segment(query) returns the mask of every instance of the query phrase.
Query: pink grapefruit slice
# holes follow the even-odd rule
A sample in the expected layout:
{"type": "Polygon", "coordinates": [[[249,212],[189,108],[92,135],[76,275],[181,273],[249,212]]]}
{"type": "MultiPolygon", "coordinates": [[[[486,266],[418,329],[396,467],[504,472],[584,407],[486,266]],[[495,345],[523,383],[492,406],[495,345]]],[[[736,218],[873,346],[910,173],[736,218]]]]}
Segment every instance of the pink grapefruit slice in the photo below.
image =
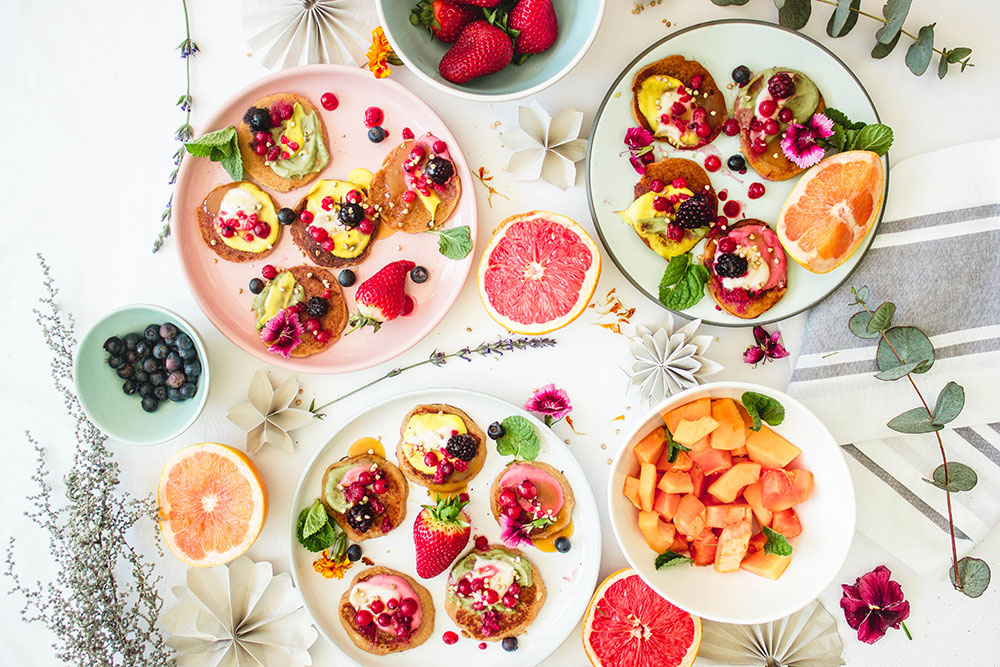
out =
{"type": "Polygon", "coordinates": [[[162,471],[158,489],[161,533],[170,550],[181,560],[191,566],[208,567],[229,562],[244,553],[259,536],[267,511],[267,493],[259,471],[244,453],[224,445],[206,442],[190,446],[179,451],[169,460],[162,471]]]}
{"type": "Polygon", "coordinates": [[[591,601],[583,621],[583,644],[589,658],[594,667],[691,667],[701,644],[701,619],[682,610],[661,597],[646,584],[634,569],[625,569],[612,574],[599,586],[591,601]]]}
{"type": "Polygon", "coordinates": [[[567,325],[583,312],[595,290],[600,273],[601,258],[595,242],[576,222],[564,216],[544,211],[533,211],[509,217],[500,224],[486,248],[479,265],[478,278],[480,297],[488,315],[510,331],[523,334],[543,334],[567,325]]]}

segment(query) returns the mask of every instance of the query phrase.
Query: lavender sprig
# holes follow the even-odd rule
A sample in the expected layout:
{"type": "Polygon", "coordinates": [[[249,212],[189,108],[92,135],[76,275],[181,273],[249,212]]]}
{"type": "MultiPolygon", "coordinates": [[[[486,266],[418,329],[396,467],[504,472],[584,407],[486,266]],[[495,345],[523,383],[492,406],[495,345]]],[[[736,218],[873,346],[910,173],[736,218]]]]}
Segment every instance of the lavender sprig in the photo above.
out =
{"type": "Polygon", "coordinates": [[[501,339],[494,342],[484,342],[473,348],[467,346],[451,353],[444,353],[436,350],[431,353],[427,359],[402,367],[392,369],[382,376],[320,406],[316,406],[315,397],[308,408],[317,418],[322,420],[326,415],[320,411],[366,389],[386,379],[400,375],[407,370],[427,364],[431,364],[438,367],[444,366],[449,358],[458,358],[470,363],[474,358],[474,354],[482,357],[493,356],[501,357],[506,352],[511,352],[516,350],[537,349],[552,347],[558,343],[555,339],[546,337],[522,337],[501,339]]]}
{"type": "MultiPolygon", "coordinates": [[[[193,129],[190,123],[191,113],[193,106],[193,99],[190,93],[191,89],[190,64],[192,58],[199,50],[198,46],[191,40],[187,5],[186,0],[181,0],[183,6],[186,37],[177,47],[180,52],[180,57],[185,60],[186,76],[186,91],[178,99],[176,104],[185,114],[184,123],[175,130],[174,138],[182,144],[189,140],[193,137],[193,129]]],[[[172,202],[172,192],[160,219],[164,224],[153,245],[152,252],[156,253],[171,234],[172,202]]],[[[168,178],[168,185],[175,185],[181,163],[185,154],[183,145],[173,154],[173,161],[174,167],[168,178]]]]}

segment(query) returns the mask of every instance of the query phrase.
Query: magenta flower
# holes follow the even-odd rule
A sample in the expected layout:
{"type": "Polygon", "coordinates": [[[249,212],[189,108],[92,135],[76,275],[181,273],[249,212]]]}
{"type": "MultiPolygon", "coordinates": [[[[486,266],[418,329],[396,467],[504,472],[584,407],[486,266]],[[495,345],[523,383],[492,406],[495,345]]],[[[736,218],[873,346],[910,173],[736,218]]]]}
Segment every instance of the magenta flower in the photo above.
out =
{"type": "Polygon", "coordinates": [[[884,566],[880,565],[870,572],[857,579],[853,586],[842,585],[843,593],[840,605],[844,611],[847,622],[850,627],[857,630],[858,639],[865,643],[871,644],[882,638],[890,627],[898,629],[909,614],[909,603],[904,599],[900,584],[890,579],[891,572],[884,566]]]}
{"type": "Polygon", "coordinates": [[[564,390],[556,388],[554,384],[549,384],[537,390],[524,406],[527,411],[543,415],[546,425],[551,426],[568,415],[573,410],[567,394],[564,390]]]}
{"type": "Polygon", "coordinates": [[[509,517],[505,514],[501,514],[500,518],[501,528],[501,540],[503,544],[511,548],[516,548],[523,545],[534,546],[529,534],[529,525],[522,524],[518,521],[509,517]]]}
{"type": "Polygon", "coordinates": [[[655,157],[653,154],[653,134],[647,130],[639,127],[628,128],[625,136],[624,143],[628,149],[626,152],[630,155],[629,160],[636,172],[641,175],[645,173],[645,165],[654,161],[655,157]]]}
{"type": "Polygon", "coordinates": [[[753,330],[755,344],[748,347],[743,354],[743,359],[746,364],[755,364],[786,357],[790,355],[780,342],[780,331],[769,333],[761,326],[756,326],[753,330]]]}
{"type": "Polygon", "coordinates": [[[824,157],[825,149],[816,141],[830,137],[833,133],[833,121],[822,114],[817,113],[812,116],[807,125],[796,123],[789,124],[780,143],[784,155],[791,161],[800,167],[807,168],[816,164],[824,157]]]}
{"type": "Polygon", "coordinates": [[[262,342],[271,343],[267,350],[273,354],[279,354],[286,358],[290,357],[291,352],[301,343],[303,328],[297,314],[286,309],[282,309],[266,323],[260,335],[262,342]]]}

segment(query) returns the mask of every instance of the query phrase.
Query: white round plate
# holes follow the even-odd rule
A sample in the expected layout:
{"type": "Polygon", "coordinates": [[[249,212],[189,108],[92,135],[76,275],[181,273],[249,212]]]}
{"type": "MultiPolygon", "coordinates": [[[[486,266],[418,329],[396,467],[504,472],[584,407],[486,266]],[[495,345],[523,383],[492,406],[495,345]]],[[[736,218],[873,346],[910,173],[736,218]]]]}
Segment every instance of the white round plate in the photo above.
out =
{"type": "MultiPolygon", "coordinates": [[[[596,585],[601,553],[601,536],[597,505],[584,473],[566,445],[549,428],[523,410],[494,397],[477,392],[453,388],[436,388],[401,394],[374,405],[348,422],[313,456],[300,479],[289,518],[292,576],[320,633],[355,664],[439,667],[443,664],[514,665],[519,667],[537,664],[555,651],[575,628],[584,612],[596,585]],[[338,616],[339,599],[355,575],[365,567],[359,560],[341,580],[325,579],[313,570],[312,563],[318,555],[303,549],[294,535],[299,511],[311,505],[320,492],[322,475],[327,467],[345,456],[350,445],[364,436],[380,438],[386,450],[386,457],[394,462],[401,421],[414,406],[427,403],[446,403],[464,410],[485,431],[489,424],[517,414],[531,421],[543,442],[538,459],[563,471],[573,490],[576,502],[573,519],[572,549],[567,553],[546,553],[529,546],[522,549],[541,571],[548,592],[543,608],[527,632],[519,637],[519,650],[509,653],[502,650],[499,642],[489,642],[486,651],[478,648],[479,641],[463,638],[450,647],[441,641],[444,631],[461,632],[444,610],[444,592],[449,571],[427,581],[416,577],[412,525],[421,505],[432,501],[426,489],[411,483],[405,523],[384,537],[361,542],[364,555],[378,564],[407,573],[427,588],[434,600],[435,618],[433,633],[424,644],[403,652],[376,657],[356,647],[345,632],[338,616]]],[[[471,502],[466,508],[472,520],[472,538],[483,534],[492,542],[500,542],[500,529],[490,512],[489,491],[494,479],[511,459],[497,454],[494,441],[487,440],[488,453],[482,470],[468,486],[471,502]]]]}
{"type": "MultiPolygon", "coordinates": [[[[732,70],[742,63],[755,72],[775,66],[788,66],[802,71],[815,81],[824,97],[826,105],[841,110],[854,121],[879,122],[877,111],[860,81],[836,55],[807,36],[771,23],[737,19],[699,24],[674,33],[651,46],[626,67],[609,90],[595,119],[587,154],[587,192],[595,225],[608,255],[628,280],[646,296],[658,304],[658,285],[668,262],[644,245],[636,233],[614,211],[625,209],[633,200],[633,188],[639,177],[628,161],[624,139],[626,130],[637,125],[631,114],[632,82],[639,69],[675,53],[698,61],[713,75],[731,110],[739,88],[729,88],[732,70]]],[[[845,263],[825,275],[810,273],[788,257],[788,291],[778,303],[756,319],[740,319],[720,309],[707,291],[699,303],[677,314],[720,326],[746,326],[780,321],[809,308],[825,298],[850,276],[869,248],[885,207],[885,196],[882,210],[875,224],[856,251],[845,263]]],[[[800,177],[778,182],[765,181],[749,168],[744,176],[730,171],[726,165],[729,155],[740,154],[738,138],[721,135],[709,145],[694,151],[677,150],[662,142],[654,142],[657,157],[685,157],[702,164],[710,153],[721,157],[722,169],[709,175],[715,191],[726,190],[730,199],[742,203],[741,217],[757,218],[774,227],[782,207],[800,177]],[[750,201],[746,190],[752,182],[764,183],[766,190],[764,197],[750,201]]],[[[694,247],[694,256],[699,258],[704,249],[704,240],[694,247]]],[[[888,193],[889,161],[885,156],[886,189],[888,193]]]]}

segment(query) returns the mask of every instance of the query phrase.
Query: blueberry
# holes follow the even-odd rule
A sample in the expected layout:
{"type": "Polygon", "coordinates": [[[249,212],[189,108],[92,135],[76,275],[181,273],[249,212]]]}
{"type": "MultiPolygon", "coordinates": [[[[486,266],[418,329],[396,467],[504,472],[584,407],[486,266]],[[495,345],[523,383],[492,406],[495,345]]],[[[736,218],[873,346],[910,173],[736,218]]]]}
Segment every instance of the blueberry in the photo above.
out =
{"type": "Polygon", "coordinates": [[[254,277],[249,282],[248,288],[251,293],[255,295],[259,294],[263,291],[265,284],[260,278],[254,277]]]}
{"type": "Polygon", "coordinates": [[[139,358],[144,358],[150,356],[152,351],[152,345],[146,341],[142,340],[135,346],[135,351],[139,358]]]}
{"type": "Polygon", "coordinates": [[[196,395],[197,391],[197,385],[191,382],[187,382],[181,386],[180,391],[182,398],[186,400],[192,398],[196,395]]]}
{"type": "Polygon", "coordinates": [[[133,377],[137,383],[149,382],[149,375],[146,371],[139,369],[141,370],[137,370],[133,377]]]}
{"type": "Polygon", "coordinates": [[[136,393],[137,389],[137,384],[134,379],[128,379],[123,383],[122,390],[125,394],[130,395],[136,393]]]}
{"type": "Polygon", "coordinates": [[[556,539],[554,545],[557,551],[561,553],[565,553],[571,550],[571,542],[567,537],[563,536],[556,539]]]}
{"type": "Polygon", "coordinates": [[[123,357],[118,355],[112,354],[107,360],[107,364],[114,369],[119,369],[125,365],[125,361],[123,357]]]}
{"type": "Polygon", "coordinates": [[[180,333],[176,338],[176,343],[179,350],[194,348],[194,343],[192,339],[188,334],[184,333],[180,333]]]}
{"type": "Polygon", "coordinates": [[[178,335],[179,331],[178,327],[174,324],[169,322],[161,325],[159,329],[159,333],[160,337],[166,340],[169,339],[174,339],[178,335]]]}
{"type": "Polygon", "coordinates": [[[143,370],[149,373],[153,373],[157,371],[161,368],[160,362],[156,359],[152,357],[146,357],[142,362],[141,366],[143,370]]]}
{"type": "Polygon", "coordinates": [[[123,379],[127,379],[132,378],[135,372],[135,368],[131,365],[124,365],[117,369],[117,374],[119,378],[123,379]]]}
{"type": "Polygon", "coordinates": [[[166,357],[164,365],[167,371],[178,371],[183,365],[183,361],[177,352],[171,351],[166,357]]]}
{"type": "Polygon", "coordinates": [[[745,160],[743,156],[739,154],[735,154],[728,158],[727,165],[731,170],[736,171],[741,171],[746,169],[746,164],[745,160]]]}
{"type": "Polygon", "coordinates": [[[733,70],[731,75],[734,82],[741,85],[745,85],[750,80],[751,72],[749,68],[744,65],[740,65],[733,70]]]}
{"type": "Polygon", "coordinates": [[[144,336],[147,341],[151,343],[154,343],[160,340],[159,325],[152,324],[147,326],[144,332],[144,336]]]}
{"type": "Polygon", "coordinates": [[[165,384],[166,380],[166,374],[161,371],[151,372],[149,376],[149,381],[155,386],[160,386],[165,384]]]}
{"type": "Polygon", "coordinates": [[[138,388],[138,392],[140,396],[145,397],[153,394],[154,388],[150,382],[147,381],[139,383],[138,388]]]}
{"type": "Polygon", "coordinates": [[[135,350],[137,345],[141,339],[137,334],[133,333],[129,333],[123,337],[123,342],[127,350],[135,350]]]}
{"type": "Polygon", "coordinates": [[[249,120],[248,124],[250,128],[254,133],[263,131],[267,131],[271,129],[271,116],[268,109],[262,108],[255,108],[248,114],[249,120]]]}
{"type": "Polygon", "coordinates": [[[375,126],[370,128],[368,132],[368,137],[371,142],[375,143],[379,143],[383,141],[386,135],[385,130],[380,126],[375,126]]]}
{"type": "Polygon", "coordinates": [[[167,387],[162,384],[154,387],[153,392],[153,396],[159,401],[163,401],[167,400],[167,387]]]}
{"type": "Polygon", "coordinates": [[[105,341],[103,346],[104,350],[113,355],[121,354],[124,348],[124,345],[121,339],[116,336],[112,336],[105,341]]]}
{"type": "Polygon", "coordinates": [[[143,397],[141,403],[143,410],[150,413],[155,411],[159,405],[159,399],[154,396],[148,395],[143,397]]]}
{"type": "Polygon", "coordinates": [[[171,388],[178,389],[183,385],[186,380],[186,378],[182,371],[174,371],[167,375],[166,382],[167,386],[171,388]]]}
{"type": "Polygon", "coordinates": [[[178,354],[183,360],[196,359],[197,357],[197,352],[195,348],[191,347],[186,349],[178,348],[178,354]]]}
{"type": "Polygon", "coordinates": [[[356,279],[356,274],[352,270],[348,269],[343,269],[338,275],[338,281],[341,286],[346,287],[350,287],[355,283],[356,279]]]}
{"type": "Polygon", "coordinates": [[[362,221],[365,216],[365,210],[360,204],[348,202],[344,202],[340,207],[338,214],[338,220],[345,225],[352,228],[362,221]]]}
{"type": "Polygon", "coordinates": [[[361,547],[357,544],[353,544],[346,550],[346,554],[351,562],[355,562],[359,560],[362,555],[362,551],[361,547]]]}
{"type": "Polygon", "coordinates": [[[516,651],[518,648],[518,641],[516,637],[506,637],[501,641],[501,646],[503,650],[509,652],[516,651]]]}
{"type": "Polygon", "coordinates": [[[414,283],[419,284],[426,282],[428,278],[428,272],[426,268],[418,265],[413,268],[410,272],[410,278],[414,283]]]}
{"type": "Polygon", "coordinates": [[[180,392],[179,388],[172,387],[167,387],[167,398],[173,402],[180,402],[184,400],[180,392]]]}
{"type": "Polygon", "coordinates": [[[155,344],[152,351],[153,357],[159,360],[163,360],[167,357],[170,352],[168,345],[162,341],[155,344]]]}
{"type": "Polygon", "coordinates": [[[277,210],[277,216],[278,222],[282,225],[290,225],[298,219],[298,216],[293,209],[285,207],[277,210]]]}
{"type": "Polygon", "coordinates": [[[135,363],[139,361],[140,357],[138,353],[134,350],[126,350],[124,356],[127,363],[135,363]]]}
{"type": "Polygon", "coordinates": [[[183,370],[184,374],[189,378],[196,378],[201,375],[202,369],[200,362],[196,359],[185,362],[183,370]]]}
{"type": "Polygon", "coordinates": [[[497,440],[505,435],[505,430],[503,426],[498,422],[494,422],[489,425],[488,430],[488,434],[491,439],[497,440]]]}

